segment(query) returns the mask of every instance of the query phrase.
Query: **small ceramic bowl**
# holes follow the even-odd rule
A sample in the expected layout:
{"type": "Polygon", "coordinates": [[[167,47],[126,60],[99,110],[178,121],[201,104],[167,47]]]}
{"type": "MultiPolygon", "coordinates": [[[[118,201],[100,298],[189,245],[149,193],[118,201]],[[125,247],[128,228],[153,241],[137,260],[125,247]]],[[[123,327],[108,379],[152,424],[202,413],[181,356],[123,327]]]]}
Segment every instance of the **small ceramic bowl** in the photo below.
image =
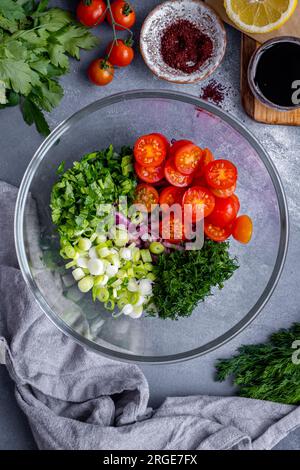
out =
{"type": "Polygon", "coordinates": [[[265,51],[277,44],[286,42],[296,44],[300,47],[300,39],[296,37],[283,36],[268,40],[255,51],[251,58],[249,63],[247,77],[248,75],[248,82],[251,90],[256,99],[266,106],[280,111],[292,111],[300,108],[300,104],[298,105],[285,106],[281,106],[269,100],[263,93],[260,89],[255,80],[257,69],[259,63],[261,58],[265,51]]]}
{"type": "Polygon", "coordinates": [[[203,80],[213,73],[222,61],[226,47],[226,33],[223,24],[215,12],[203,2],[199,0],[174,0],[167,1],[159,5],[149,14],[145,20],[141,30],[140,41],[140,47],[141,53],[146,64],[154,74],[160,78],[171,82],[180,83],[194,83],[203,80]],[[166,28],[179,20],[188,20],[210,37],[213,43],[213,54],[198,70],[190,74],[178,70],[171,67],[164,62],[161,52],[161,38],[166,28]]]}

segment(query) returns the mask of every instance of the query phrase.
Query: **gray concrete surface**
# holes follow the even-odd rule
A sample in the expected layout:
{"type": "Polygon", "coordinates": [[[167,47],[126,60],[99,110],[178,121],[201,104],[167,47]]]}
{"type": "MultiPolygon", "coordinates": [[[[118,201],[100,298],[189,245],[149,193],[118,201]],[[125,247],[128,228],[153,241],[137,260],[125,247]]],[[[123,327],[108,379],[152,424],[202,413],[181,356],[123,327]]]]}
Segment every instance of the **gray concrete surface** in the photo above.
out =
{"type": "MultiPolygon", "coordinates": [[[[295,127],[269,126],[256,123],[247,117],[240,104],[239,74],[240,33],[228,27],[228,46],[225,58],[221,66],[214,75],[215,80],[222,82],[226,87],[227,95],[222,107],[242,121],[259,139],[269,152],[281,175],[288,199],[290,213],[291,233],[288,257],[284,271],[277,288],[270,301],[255,322],[236,338],[223,347],[205,356],[181,364],[157,366],[142,366],[150,385],[152,406],[157,406],[167,396],[195,395],[200,394],[229,395],[235,392],[229,381],[221,384],[214,381],[214,365],[217,358],[231,356],[240,344],[265,341],[270,333],[281,327],[287,327],[300,319],[299,261],[300,257],[300,217],[298,208],[300,204],[299,182],[300,174],[300,129],[295,127]]],[[[86,69],[90,60],[100,55],[106,45],[111,33],[108,26],[102,25],[95,30],[102,40],[98,50],[83,53],[81,62],[72,61],[70,73],[61,80],[65,93],[62,103],[49,117],[51,128],[84,106],[99,98],[121,91],[140,88],[180,90],[198,96],[206,83],[191,85],[174,85],[157,79],[145,66],[138,52],[134,63],[129,68],[117,71],[115,80],[106,88],[98,88],[90,85],[86,77],[86,69]]],[[[0,178],[18,186],[27,165],[41,140],[34,128],[25,125],[18,109],[0,110],[0,178]]],[[[35,447],[26,419],[17,407],[14,397],[12,384],[3,365],[0,369],[0,449],[31,449],[35,447]]],[[[137,34],[148,11],[160,2],[156,0],[146,0],[142,2],[131,0],[136,7],[138,20],[135,29],[137,34]]],[[[277,449],[300,449],[300,431],[294,433],[280,443],[277,449]]],[[[70,8],[77,2],[66,0],[50,3],[70,8]]]]}

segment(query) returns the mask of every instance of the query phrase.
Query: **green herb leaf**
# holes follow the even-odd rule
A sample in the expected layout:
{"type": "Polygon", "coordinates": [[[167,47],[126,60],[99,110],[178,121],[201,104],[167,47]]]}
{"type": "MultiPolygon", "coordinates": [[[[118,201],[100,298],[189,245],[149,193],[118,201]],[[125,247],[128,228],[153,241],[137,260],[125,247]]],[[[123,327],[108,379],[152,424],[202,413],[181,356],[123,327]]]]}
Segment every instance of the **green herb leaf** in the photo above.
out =
{"type": "Polygon", "coordinates": [[[178,317],[186,317],[191,315],[198,302],[202,301],[211,294],[212,287],[217,287],[222,288],[224,282],[230,278],[238,267],[236,259],[231,258],[229,254],[229,243],[216,243],[210,240],[206,240],[201,250],[179,251],[175,251],[170,254],[163,254],[158,257],[158,261],[153,271],[159,281],[153,285],[153,301],[160,318],[178,319],[178,317]]]}
{"type": "Polygon", "coordinates": [[[293,343],[300,340],[300,323],[296,323],[289,329],[283,329],[271,335],[269,341],[263,344],[242,345],[238,350],[238,354],[232,358],[219,360],[216,366],[217,372],[217,380],[222,381],[232,375],[234,379],[233,381],[238,387],[238,395],[254,399],[267,400],[282,403],[300,405],[300,365],[292,362],[293,347],[293,343]]]}
{"type": "Polygon", "coordinates": [[[80,25],[71,25],[66,27],[60,32],[55,35],[56,40],[62,45],[66,52],[67,52],[72,56],[78,59],[80,58],[79,53],[80,47],[88,50],[93,48],[98,42],[97,38],[91,36],[87,30],[80,25]]]}
{"type": "Polygon", "coordinates": [[[40,83],[38,74],[30,68],[30,66],[23,60],[16,60],[7,58],[0,61],[0,79],[3,80],[8,88],[12,88],[15,92],[20,93],[26,96],[31,92],[32,86],[40,83]]]}
{"type": "Polygon", "coordinates": [[[22,111],[25,122],[29,125],[35,124],[37,131],[44,136],[49,135],[50,131],[49,127],[42,112],[29,98],[25,98],[22,107],[22,111]]]}
{"type": "Polygon", "coordinates": [[[13,0],[1,0],[0,5],[0,14],[2,15],[9,20],[19,20],[23,18],[24,18],[25,14],[23,9],[22,6],[13,0]]]}

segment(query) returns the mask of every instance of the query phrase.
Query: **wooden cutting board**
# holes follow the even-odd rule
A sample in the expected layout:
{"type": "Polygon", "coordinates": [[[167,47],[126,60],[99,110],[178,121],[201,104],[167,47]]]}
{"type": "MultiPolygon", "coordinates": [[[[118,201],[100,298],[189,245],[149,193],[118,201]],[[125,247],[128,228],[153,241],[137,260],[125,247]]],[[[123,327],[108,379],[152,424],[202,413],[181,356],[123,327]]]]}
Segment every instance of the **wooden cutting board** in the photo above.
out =
{"type": "Polygon", "coordinates": [[[300,109],[286,112],[282,112],[265,106],[255,98],[250,89],[247,78],[248,65],[251,57],[254,52],[260,45],[258,42],[246,35],[242,35],[241,54],[241,97],[243,106],[248,115],[255,120],[259,122],[271,124],[291,125],[298,126],[300,125],[300,109]]]}

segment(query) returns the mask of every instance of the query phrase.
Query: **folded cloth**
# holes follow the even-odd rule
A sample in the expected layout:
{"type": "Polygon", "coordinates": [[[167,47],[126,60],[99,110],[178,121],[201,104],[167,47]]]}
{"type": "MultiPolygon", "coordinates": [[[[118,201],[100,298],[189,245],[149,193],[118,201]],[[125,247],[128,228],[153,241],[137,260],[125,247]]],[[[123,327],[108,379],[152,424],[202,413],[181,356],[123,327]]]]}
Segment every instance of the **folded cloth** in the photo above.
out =
{"type": "Polygon", "coordinates": [[[14,381],[17,401],[27,417],[39,449],[141,449],[145,450],[234,449],[270,449],[300,425],[300,408],[292,406],[236,397],[220,397],[196,396],[166,399],[162,406],[155,411],[148,408],[149,390],[145,376],[136,365],[121,363],[104,358],[83,348],[58,330],[43,313],[27,288],[18,269],[13,244],[13,215],[17,189],[0,181],[0,218],[1,236],[0,259],[0,285],[1,301],[0,324],[0,355],[14,381]]]}

